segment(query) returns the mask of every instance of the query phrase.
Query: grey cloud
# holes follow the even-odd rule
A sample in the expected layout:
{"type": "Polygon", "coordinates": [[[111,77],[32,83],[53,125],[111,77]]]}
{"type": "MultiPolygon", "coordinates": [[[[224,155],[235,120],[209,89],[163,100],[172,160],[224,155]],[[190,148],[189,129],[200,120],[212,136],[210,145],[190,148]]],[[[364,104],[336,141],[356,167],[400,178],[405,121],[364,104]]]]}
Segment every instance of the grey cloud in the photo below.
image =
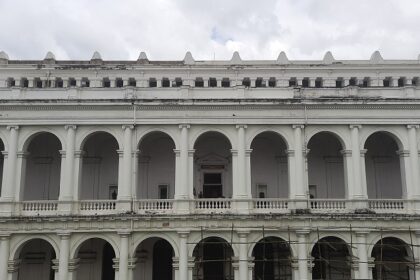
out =
{"type": "Polygon", "coordinates": [[[186,0],[127,0],[123,1],[111,0],[41,0],[35,1],[13,0],[1,0],[0,5],[0,50],[6,51],[12,59],[42,59],[49,49],[56,54],[57,59],[89,59],[95,50],[100,51],[104,59],[136,59],[141,51],[146,51],[151,59],[182,59],[187,50],[191,51],[195,59],[230,59],[234,50],[238,50],[243,59],[275,59],[281,50],[285,50],[291,59],[321,59],[326,50],[331,50],[337,59],[367,59],[374,50],[380,49],[385,58],[416,58],[420,50],[420,36],[417,31],[420,24],[420,2],[416,0],[294,0],[214,0],[208,1],[186,0]]]}

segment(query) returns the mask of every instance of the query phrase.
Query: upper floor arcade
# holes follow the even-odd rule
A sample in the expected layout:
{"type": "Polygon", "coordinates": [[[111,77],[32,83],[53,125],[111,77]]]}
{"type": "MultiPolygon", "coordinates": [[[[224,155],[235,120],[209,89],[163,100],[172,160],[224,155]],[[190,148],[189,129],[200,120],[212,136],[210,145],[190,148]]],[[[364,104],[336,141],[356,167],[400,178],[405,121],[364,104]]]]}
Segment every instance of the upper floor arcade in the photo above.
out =
{"type": "Polygon", "coordinates": [[[306,208],[313,213],[350,212],[368,209],[373,212],[415,214],[420,208],[418,125],[269,125],[207,125],[191,124],[169,125],[109,125],[105,126],[75,125],[35,126],[27,125],[0,127],[2,156],[0,160],[1,182],[1,211],[3,215],[77,215],[106,214],[131,212],[143,214],[190,214],[213,213],[240,214],[287,213],[306,208]]]}

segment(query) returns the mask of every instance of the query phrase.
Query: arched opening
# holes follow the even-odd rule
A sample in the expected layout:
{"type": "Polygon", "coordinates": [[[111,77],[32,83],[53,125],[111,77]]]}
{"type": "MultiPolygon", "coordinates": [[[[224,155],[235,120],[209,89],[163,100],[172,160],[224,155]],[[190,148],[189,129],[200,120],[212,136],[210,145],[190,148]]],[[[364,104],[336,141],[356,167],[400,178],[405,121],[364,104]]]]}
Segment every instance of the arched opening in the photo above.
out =
{"type": "Polygon", "coordinates": [[[23,200],[58,200],[60,185],[61,158],[60,151],[62,148],[60,140],[54,135],[50,133],[44,132],[33,137],[27,147],[28,155],[26,159],[26,168],[23,169],[24,173],[23,190],[23,200]]]}
{"type": "Polygon", "coordinates": [[[311,198],[329,199],[344,198],[346,197],[343,157],[341,153],[343,146],[334,134],[326,132],[320,132],[311,138],[308,144],[309,153],[308,156],[308,172],[309,194],[311,198]]]}
{"type": "Polygon", "coordinates": [[[80,245],[76,258],[79,259],[74,279],[79,280],[115,280],[115,270],[113,267],[114,263],[113,259],[114,259],[116,255],[114,250],[112,246],[106,241],[102,239],[98,238],[92,238],[85,241],[80,245]]]}
{"type": "Polygon", "coordinates": [[[98,132],[89,136],[83,146],[82,177],[80,192],[80,200],[105,199],[117,199],[118,193],[118,168],[119,160],[117,152],[118,148],[118,144],[115,138],[111,134],[104,132],[98,132]]]}
{"type": "Polygon", "coordinates": [[[2,190],[3,177],[4,165],[4,157],[3,152],[5,151],[5,147],[3,142],[0,138],[0,194],[2,190]]]}
{"type": "Polygon", "coordinates": [[[232,173],[231,150],[231,145],[227,137],[220,133],[216,132],[207,132],[200,136],[196,141],[194,147],[195,151],[194,166],[194,193],[199,198],[228,198],[232,197],[232,173]]]}
{"type": "Polygon", "coordinates": [[[253,250],[254,265],[253,279],[260,280],[258,279],[273,280],[292,280],[292,256],[290,248],[289,243],[279,238],[275,237],[267,237],[257,242],[253,250]]]}
{"type": "Polygon", "coordinates": [[[142,242],[137,248],[135,255],[137,259],[137,263],[135,268],[133,271],[134,279],[139,280],[158,280],[162,279],[169,280],[175,279],[173,264],[174,251],[170,243],[165,240],[161,238],[148,238],[142,242]]]}
{"type": "Polygon", "coordinates": [[[209,237],[199,242],[194,249],[193,254],[195,264],[193,274],[193,280],[208,280],[233,279],[234,275],[232,263],[232,258],[234,255],[232,248],[225,240],[215,237],[209,237]]]}
{"type": "Polygon", "coordinates": [[[288,161],[286,153],[287,146],[284,140],[277,134],[273,132],[264,132],[257,135],[253,140],[251,144],[252,153],[251,154],[251,177],[253,198],[288,198],[289,194],[288,185],[288,161]]]}
{"type": "Polygon", "coordinates": [[[386,279],[393,280],[411,280],[415,279],[413,267],[414,264],[412,251],[407,244],[399,239],[391,237],[386,237],[377,242],[374,247],[371,255],[374,259],[374,263],[375,265],[372,272],[373,279],[378,280],[386,279]]]}
{"type": "Polygon", "coordinates": [[[44,279],[53,280],[55,275],[55,271],[53,269],[53,261],[56,257],[55,251],[51,244],[44,240],[40,239],[34,239],[25,243],[22,248],[19,255],[20,263],[19,268],[17,274],[17,280],[31,280],[35,278],[38,279],[44,279]]]}
{"type": "Polygon", "coordinates": [[[402,181],[399,155],[397,154],[399,149],[397,142],[388,134],[384,132],[377,132],[368,137],[365,143],[365,148],[367,151],[365,157],[367,187],[368,197],[372,199],[401,199],[403,195],[402,181]]]}
{"type": "Polygon", "coordinates": [[[139,146],[138,178],[137,197],[141,199],[169,199],[174,197],[175,185],[175,154],[174,152],[175,146],[174,142],[170,136],[162,132],[152,132],[143,138],[139,146]]]}
{"type": "Polygon", "coordinates": [[[344,241],[339,238],[335,237],[326,237],[319,240],[314,246],[312,250],[311,256],[313,257],[313,261],[314,265],[312,269],[312,279],[323,280],[345,280],[352,279],[351,272],[351,257],[348,246],[344,241]]]}

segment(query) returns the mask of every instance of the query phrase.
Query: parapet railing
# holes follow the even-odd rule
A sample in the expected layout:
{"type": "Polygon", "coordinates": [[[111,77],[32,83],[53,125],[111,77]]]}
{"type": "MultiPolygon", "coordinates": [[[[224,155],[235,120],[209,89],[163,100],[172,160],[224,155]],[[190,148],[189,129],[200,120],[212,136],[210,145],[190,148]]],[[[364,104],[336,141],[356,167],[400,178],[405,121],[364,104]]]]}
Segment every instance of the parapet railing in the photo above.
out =
{"type": "Polygon", "coordinates": [[[181,200],[169,199],[142,199],[129,201],[107,200],[55,201],[57,200],[47,200],[12,202],[0,202],[0,215],[25,216],[38,216],[75,215],[105,215],[122,213],[153,214],[155,213],[168,215],[181,213],[186,214],[227,213],[225,214],[240,213],[260,214],[277,213],[287,213],[299,209],[307,209],[311,212],[316,213],[352,213],[359,209],[367,209],[376,213],[416,214],[420,208],[420,201],[416,200],[398,199],[370,199],[358,200],[336,199],[319,199],[297,200],[281,198],[256,198],[250,199],[212,198],[202,198],[198,199],[181,200]]]}

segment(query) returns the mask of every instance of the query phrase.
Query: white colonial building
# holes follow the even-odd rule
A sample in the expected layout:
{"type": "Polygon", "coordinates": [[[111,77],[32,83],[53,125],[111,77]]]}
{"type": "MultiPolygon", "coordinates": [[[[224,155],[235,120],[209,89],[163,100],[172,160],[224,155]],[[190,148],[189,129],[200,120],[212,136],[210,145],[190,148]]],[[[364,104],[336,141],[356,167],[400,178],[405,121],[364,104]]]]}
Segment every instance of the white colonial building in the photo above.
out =
{"type": "Polygon", "coordinates": [[[368,60],[336,60],[329,51],[320,61],[290,61],[283,52],[273,61],[244,61],[236,52],[230,61],[196,61],[189,52],[182,61],[150,61],[143,52],[137,61],[104,61],[97,52],[89,61],[58,61],[51,52],[42,60],[12,60],[2,51],[0,57],[0,184],[0,280],[7,280],[252,280],[364,279],[409,280],[420,279],[420,168],[419,164],[420,84],[420,60],[384,60],[378,51],[368,60]]]}

